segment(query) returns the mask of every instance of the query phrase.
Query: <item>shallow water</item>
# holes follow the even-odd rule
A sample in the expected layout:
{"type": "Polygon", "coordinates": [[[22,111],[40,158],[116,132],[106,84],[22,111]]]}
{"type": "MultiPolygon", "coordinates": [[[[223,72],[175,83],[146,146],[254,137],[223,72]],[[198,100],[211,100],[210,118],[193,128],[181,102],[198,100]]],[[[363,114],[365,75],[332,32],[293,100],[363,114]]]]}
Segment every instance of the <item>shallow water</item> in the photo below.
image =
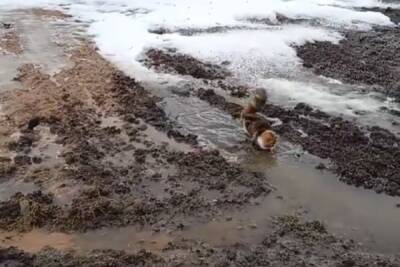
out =
{"type": "Polygon", "coordinates": [[[18,73],[18,69],[21,65],[26,63],[38,65],[44,73],[53,74],[60,70],[60,69],[69,65],[68,59],[66,54],[66,50],[69,45],[73,44],[72,32],[77,29],[82,27],[75,23],[55,24],[44,20],[34,15],[28,10],[9,10],[7,11],[1,10],[0,15],[0,21],[13,24],[17,33],[21,39],[21,44],[23,48],[22,54],[18,55],[2,55],[0,58],[0,64],[2,67],[0,71],[0,86],[1,90],[18,87],[18,83],[12,80],[18,73]]]}
{"type": "Polygon", "coordinates": [[[1,232],[0,233],[0,244],[3,246],[13,246],[29,252],[37,252],[47,246],[50,246],[57,249],[65,249],[72,248],[73,244],[72,240],[72,236],[66,234],[60,233],[50,233],[43,231],[38,230],[34,230],[28,233],[1,232]]]}
{"type": "MultiPolygon", "coordinates": [[[[279,144],[277,158],[265,153],[252,150],[248,152],[240,151],[236,147],[246,140],[238,122],[233,120],[230,116],[210,107],[198,100],[178,98],[164,99],[166,109],[172,118],[176,118],[186,131],[200,136],[202,141],[209,147],[214,147],[223,150],[228,159],[239,162],[247,169],[264,172],[270,183],[276,188],[275,192],[258,206],[249,211],[245,211],[238,217],[253,218],[256,224],[260,225],[272,215],[298,212],[298,210],[305,211],[309,217],[323,221],[334,233],[352,238],[375,250],[385,252],[397,252],[400,245],[400,233],[397,228],[400,223],[400,209],[395,206],[400,202],[399,198],[377,193],[373,191],[347,185],[339,181],[339,177],[328,171],[320,171],[315,168],[322,160],[305,152],[300,148],[284,141],[279,144]],[[283,196],[283,200],[276,201],[275,196],[283,196]]],[[[210,235],[210,241],[216,236],[210,235]]],[[[208,226],[203,226],[206,230],[208,226]]]]}
{"type": "MultiPolygon", "coordinates": [[[[385,252],[397,252],[400,245],[400,209],[396,208],[399,199],[341,183],[338,177],[327,171],[322,172],[315,169],[320,160],[285,142],[281,142],[277,159],[255,151],[245,152],[238,149],[245,137],[237,122],[228,115],[207,105],[199,99],[179,97],[169,93],[165,84],[153,89],[165,97],[162,104],[169,117],[183,127],[183,131],[198,135],[203,146],[220,148],[230,160],[243,164],[248,169],[264,172],[276,190],[264,199],[259,199],[259,204],[247,210],[224,215],[224,219],[193,225],[181,233],[181,237],[194,237],[218,245],[231,244],[239,241],[250,242],[259,241],[268,229],[268,223],[273,215],[305,211],[309,217],[324,221],[331,230],[340,235],[345,235],[374,249],[385,252]]],[[[76,2],[71,7],[71,13],[75,13],[90,24],[90,33],[94,34],[103,54],[134,75],[143,70],[134,60],[146,45],[162,46],[177,46],[183,51],[218,63],[227,58],[233,61],[231,68],[243,81],[266,85],[274,102],[284,105],[305,101],[328,112],[356,118],[362,123],[383,126],[395,132],[400,130],[390,124],[397,119],[377,110],[384,105],[393,105],[386,99],[375,98],[358,92],[358,88],[322,80],[318,77],[302,72],[299,62],[289,44],[318,39],[338,40],[338,36],[329,30],[304,27],[276,27],[268,31],[237,32],[189,37],[171,35],[162,37],[149,34],[146,27],[157,23],[166,14],[167,22],[184,27],[208,27],[210,23],[220,23],[214,17],[221,14],[221,7],[210,0],[211,6],[217,8],[204,18],[209,21],[176,21],[164,11],[174,11],[174,6],[162,0],[160,11],[129,15],[123,10],[130,7],[117,4],[111,5],[95,1],[94,6],[76,2]],[[364,115],[354,117],[353,111],[368,109],[364,115]],[[299,33],[291,38],[286,35],[299,33]],[[229,53],[223,53],[228,47],[229,53]],[[270,37],[274,42],[267,42],[270,37]]],[[[47,245],[61,249],[72,248],[84,249],[107,248],[134,250],[141,248],[159,250],[178,235],[166,233],[153,234],[149,231],[129,227],[116,229],[103,229],[80,235],[70,235],[37,231],[21,235],[10,233],[0,234],[3,245],[14,245],[29,251],[36,251],[47,245]]],[[[27,14],[20,21],[16,12],[1,14],[1,19],[15,21],[24,38],[25,51],[20,57],[10,56],[0,57],[0,64],[5,71],[0,71],[0,87],[16,86],[11,82],[19,65],[26,62],[41,64],[46,72],[53,73],[66,64],[64,51],[54,43],[44,41],[52,38],[50,26],[27,14]]],[[[378,24],[388,22],[381,15],[353,13],[348,10],[328,9],[338,12],[338,17],[329,18],[336,23],[342,22],[344,27],[361,26],[351,24],[355,16],[368,21],[369,15],[378,24]]],[[[0,195],[1,199],[7,199],[13,191],[31,192],[36,188],[32,185],[3,183],[0,195]]],[[[238,24],[231,14],[220,19],[225,24],[238,24]]],[[[162,139],[154,129],[150,128],[146,132],[151,138],[162,139]]],[[[150,83],[162,76],[152,73],[150,83]]],[[[157,10],[158,4],[151,1],[149,5],[157,10]]],[[[162,194],[163,189],[161,185],[154,189],[162,194]]],[[[169,140],[161,140],[186,150],[169,140]]],[[[314,10],[325,11],[313,3],[314,10]]],[[[58,150],[50,148],[49,154],[58,150]]],[[[333,1],[345,5],[343,1],[333,1]]],[[[288,9],[289,14],[295,11],[288,9]]]]}
{"type": "Polygon", "coordinates": [[[0,182],[0,201],[7,201],[10,197],[19,192],[25,194],[33,192],[39,189],[34,183],[30,182],[26,182],[18,180],[8,180],[6,181],[0,182]]]}
{"type": "Polygon", "coordinates": [[[284,200],[287,204],[302,207],[311,218],[322,220],[332,232],[352,238],[377,251],[397,253],[400,246],[400,233],[397,229],[400,222],[400,209],[395,206],[400,202],[398,198],[392,197],[369,190],[347,185],[339,181],[338,177],[328,171],[321,171],[314,168],[320,160],[304,153],[299,159],[288,151],[284,155],[280,154],[274,165],[268,164],[268,158],[260,159],[260,155],[247,155],[247,162],[243,164],[253,170],[265,172],[271,182],[277,189],[276,193],[284,196],[284,200]],[[258,158],[253,161],[252,156],[258,158]]]}

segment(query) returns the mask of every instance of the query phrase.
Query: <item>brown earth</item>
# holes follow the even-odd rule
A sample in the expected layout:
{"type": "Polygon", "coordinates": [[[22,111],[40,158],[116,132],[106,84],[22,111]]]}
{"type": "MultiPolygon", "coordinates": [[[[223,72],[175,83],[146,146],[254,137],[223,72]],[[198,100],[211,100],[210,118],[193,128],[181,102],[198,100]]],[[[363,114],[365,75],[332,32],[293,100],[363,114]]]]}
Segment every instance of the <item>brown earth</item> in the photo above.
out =
{"type": "Polygon", "coordinates": [[[2,23],[0,26],[0,52],[7,54],[8,53],[15,54],[17,55],[22,53],[23,49],[19,35],[18,35],[14,25],[6,23],[2,23]]]}
{"type": "Polygon", "coordinates": [[[200,79],[205,79],[209,80],[222,79],[228,76],[229,72],[223,68],[209,63],[205,63],[198,60],[188,55],[183,54],[172,51],[164,51],[155,49],[151,49],[146,52],[145,64],[159,71],[168,72],[175,72],[181,75],[189,75],[195,78],[200,79]]]}
{"type": "Polygon", "coordinates": [[[400,261],[399,257],[376,254],[371,254],[360,251],[358,245],[351,240],[342,240],[328,233],[323,224],[317,221],[303,221],[296,216],[283,216],[275,219],[272,225],[273,229],[260,243],[251,245],[239,244],[229,247],[216,247],[196,240],[184,239],[170,242],[161,254],[166,256],[162,256],[143,250],[131,255],[121,251],[105,250],[95,250],[84,254],[80,254],[74,251],[62,252],[49,248],[32,255],[18,250],[14,248],[0,249],[0,260],[7,266],[132,266],[270,266],[338,266],[342,267],[355,266],[399,266],[400,261]]]}
{"type": "Polygon", "coordinates": [[[366,32],[360,31],[351,31],[344,34],[346,37],[337,44],[329,42],[319,42],[307,43],[301,47],[296,47],[298,56],[303,60],[303,66],[307,68],[311,68],[316,74],[330,77],[350,83],[361,84],[365,84],[371,86],[371,90],[377,91],[394,98],[400,102],[400,87],[399,80],[400,56],[398,52],[399,48],[398,40],[400,36],[400,30],[396,27],[392,28],[375,28],[374,30],[366,32]]]}
{"type": "MultiPolygon", "coordinates": [[[[150,90],[126,75],[99,55],[92,45],[85,43],[73,49],[69,58],[72,67],[66,67],[54,75],[44,74],[40,67],[30,64],[22,65],[15,80],[21,85],[19,89],[0,93],[0,166],[1,182],[9,180],[22,180],[33,183],[39,188],[27,194],[17,193],[0,203],[0,229],[7,233],[44,229],[53,232],[79,233],[112,227],[131,226],[147,229],[153,233],[177,233],[189,228],[218,219],[224,221],[232,220],[225,213],[244,211],[258,205],[260,200],[272,191],[265,175],[244,170],[238,163],[229,162],[216,150],[203,150],[198,147],[196,136],[181,134],[177,125],[170,121],[159,104],[160,99],[150,94],[150,90]]],[[[280,216],[265,224],[269,230],[262,233],[262,242],[239,242],[233,245],[211,245],[198,238],[179,238],[170,242],[158,252],[141,250],[134,253],[111,250],[76,251],[47,248],[35,253],[27,253],[12,247],[0,247],[0,265],[11,266],[312,266],[365,266],[369,265],[400,266],[400,259],[396,256],[370,253],[350,240],[341,239],[329,233],[320,221],[305,221],[299,216],[280,216]]],[[[387,179],[398,163],[394,158],[392,167],[384,171],[381,165],[393,151],[386,147],[390,144],[398,144],[398,140],[381,129],[363,129],[300,104],[291,112],[269,104],[263,112],[270,116],[280,118],[284,123],[276,129],[284,138],[303,145],[305,149],[326,157],[349,172],[350,178],[356,164],[343,165],[333,144],[343,138],[343,146],[360,141],[363,159],[377,153],[375,170],[383,172],[387,179]],[[298,126],[310,136],[303,140],[295,133],[298,126]],[[365,143],[364,130],[371,133],[371,147],[365,143]]],[[[205,80],[206,84],[237,93],[241,97],[247,95],[249,88],[228,82],[224,67],[218,67],[184,55],[165,55],[155,50],[154,61],[160,63],[158,70],[188,75],[205,80]]],[[[239,105],[230,103],[210,90],[200,89],[190,93],[236,116],[241,109],[239,105]]]]}
{"type": "Polygon", "coordinates": [[[202,80],[204,84],[221,89],[230,93],[231,96],[238,97],[244,97],[249,95],[249,88],[246,86],[238,84],[227,79],[231,75],[225,67],[231,63],[222,61],[221,66],[214,64],[203,62],[189,55],[180,53],[174,50],[165,50],[151,49],[146,52],[143,62],[146,66],[160,72],[191,76],[191,77],[202,80]]]}
{"type": "Polygon", "coordinates": [[[72,16],[64,13],[64,12],[57,10],[52,10],[40,8],[33,8],[35,9],[31,9],[32,13],[37,16],[46,19],[64,19],[69,18],[72,16]]]}
{"type": "Polygon", "coordinates": [[[181,224],[180,220],[174,221],[174,217],[193,216],[208,218],[220,210],[246,203],[253,199],[271,191],[263,176],[246,172],[227,162],[218,153],[198,150],[194,152],[178,151],[171,150],[168,145],[147,138],[146,129],[152,126],[179,142],[196,145],[196,137],[181,135],[168,120],[157,104],[158,99],[152,96],[132,79],[126,76],[100,57],[94,49],[87,45],[74,51],[71,57],[74,67],[60,72],[53,77],[43,74],[34,65],[23,65],[17,78],[25,89],[10,92],[5,95],[4,108],[10,135],[14,130],[22,132],[18,139],[9,141],[4,149],[9,149],[17,155],[11,160],[6,160],[4,170],[12,180],[22,176],[26,180],[35,182],[47,192],[55,182],[67,190],[70,185],[81,184],[82,188],[64,208],[55,203],[53,194],[35,193],[27,196],[17,195],[8,201],[1,203],[1,228],[29,230],[33,227],[46,227],[64,230],[83,230],[113,225],[145,224],[156,227],[181,224]],[[62,164],[48,168],[42,168],[47,159],[35,158],[32,152],[41,138],[40,127],[49,127],[52,134],[56,136],[55,142],[62,147],[61,157],[62,164]],[[158,195],[149,188],[143,188],[151,181],[165,184],[165,198],[158,199],[158,195]],[[221,194],[212,201],[204,198],[206,191],[216,191],[221,194]],[[32,197],[37,194],[46,196],[46,202],[37,201],[32,197]],[[115,118],[115,125],[101,126],[109,118],[115,118]],[[181,183],[190,183],[191,187],[182,190],[181,183]],[[18,208],[23,201],[29,203],[27,208],[18,208]]]}
{"type": "MultiPolygon", "coordinates": [[[[390,195],[400,195],[400,177],[398,171],[400,167],[400,158],[394,155],[400,155],[400,139],[389,131],[378,127],[363,128],[353,122],[347,121],[339,117],[334,117],[328,114],[312,108],[300,102],[295,108],[290,110],[271,104],[266,105],[261,112],[270,117],[279,118],[283,123],[274,129],[283,137],[292,143],[299,144],[310,153],[324,159],[328,159],[333,163],[329,168],[339,175],[344,182],[357,186],[362,186],[368,189],[372,189],[379,193],[384,192],[390,195]]],[[[228,102],[224,97],[217,94],[211,89],[194,89],[196,96],[214,106],[219,108],[238,118],[243,106],[228,102]]],[[[332,48],[333,44],[325,42],[330,48],[324,54],[329,60],[322,64],[328,68],[333,69],[336,63],[338,68],[342,68],[341,73],[351,75],[342,70],[360,65],[350,64],[346,55],[350,56],[350,52],[340,53],[332,48]],[[346,62],[336,61],[332,64],[328,65],[336,57],[329,57],[329,53],[333,53],[338,56],[346,58],[346,62]]],[[[377,76],[381,82],[386,77],[379,77],[379,73],[391,74],[385,69],[377,72],[376,68],[383,68],[384,64],[377,65],[372,63],[374,59],[373,57],[369,65],[375,65],[365,75],[372,79],[377,76]],[[375,73],[372,77],[368,76],[369,72],[375,73]]],[[[187,61],[179,61],[183,68],[201,68],[205,64],[195,59],[187,61]]],[[[163,70],[167,72],[171,69],[170,65],[176,64],[172,57],[167,57],[163,62],[163,70]]],[[[388,60],[396,61],[394,43],[390,43],[394,46],[387,46],[381,53],[387,50],[395,57],[388,60]]],[[[298,51],[306,50],[309,55],[308,59],[312,58],[320,60],[312,50],[308,51],[306,45],[298,51]]],[[[356,51],[368,51],[368,49],[353,44],[356,51]]],[[[391,31],[383,37],[391,40],[391,31]]],[[[224,89],[222,84],[217,84],[218,89],[224,89]]],[[[318,43],[307,45],[309,46],[318,46],[318,43]]],[[[341,47],[340,51],[344,52],[345,47],[341,47]]],[[[386,62],[387,58],[380,58],[386,62]]],[[[386,42],[380,42],[384,46],[386,42]]],[[[357,56],[356,52],[352,57],[357,56]]],[[[360,55],[360,58],[367,58],[360,55]]],[[[374,34],[369,32],[365,34],[374,34]]],[[[188,59],[190,56],[185,55],[188,59]]]]}

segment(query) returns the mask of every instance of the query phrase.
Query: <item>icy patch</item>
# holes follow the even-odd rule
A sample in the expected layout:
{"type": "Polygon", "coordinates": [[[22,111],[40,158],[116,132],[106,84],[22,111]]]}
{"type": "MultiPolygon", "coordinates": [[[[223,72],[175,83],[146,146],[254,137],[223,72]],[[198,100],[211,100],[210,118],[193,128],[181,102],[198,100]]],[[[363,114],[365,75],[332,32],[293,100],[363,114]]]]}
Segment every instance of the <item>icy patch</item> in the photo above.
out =
{"type": "MultiPolygon", "coordinates": [[[[293,60],[295,56],[294,51],[290,48],[290,44],[300,44],[306,41],[318,40],[335,41],[338,37],[332,31],[326,28],[312,28],[306,25],[287,25],[280,27],[271,27],[258,31],[236,31],[225,34],[204,34],[200,36],[182,36],[178,34],[159,35],[151,32],[153,28],[162,27],[170,29],[203,29],[211,27],[251,27],[252,23],[248,22],[244,18],[266,18],[275,21],[277,13],[292,19],[316,19],[322,21],[322,25],[335,28],[349,27],[354,28],[367,28],[373,25],[392,25],[389,18],[378,12],[363,12],[354,10],[349,7],[357,7],[361,4],[360,0],[310,0],[298,1],[276,0],[200,0],[196,1],[180,0],[150,0],[142,1],[120,0],[109,0],[105,1],[91,0],[84,1],[74,0],[28,0],[24,1],[2,0],[0,4],[0,8],[23,8],[37,6],[54,8],[61,5],[65,8],[67,12],[90,24],[89,33],[93,35],[102,53],[106,55],[116,63],[130,63],[134,66],[139,66],[136,60],[139,54],[148,47],[171,46],[177,46],[183,51],[209,58],[229,58],[233,55],[248,66],[255,56],[261,55],[268,58],[268,63],[273,62],[287,64],[287,58],[293,60]]],[[[367,6],[384,6],[378,0],[365,0],[367,6]]]]}
{"type": "Polygon", "coordinates": [[[375,25],[394,26],[389,18],[381,13],[355,10],[360,7],[395,7],[400,5],[384,3],[378,0],[210,0],[50,0],[0,0],[0,9],[35,7],[58,8],[89,24],[89,31],[103,55],[124,70],[145,82],[152,82],[160,80],[160,75],[151,72],[138,61],[147,48],[171,47],[194,56],[217,64],[227,60],[231,63],[229,67],[233,74],[243,82],[255,85],[265,84],[274,98],[291,102],[299,101],[308,103],[328,112],[338,112],[350,115],[359,112],[375,112],[385,105],[384,101],[363,94],[332,91],[326,83],[289,82],[278,78],[303,78],[307,75],[304,71],[293,47],[309,41],[324,41],[337,42],[342,38],[338,31],[345,29],[368,29],[375,25]],[[286,22],[279,25],[262,24],[263,19],[270,21],[279,21],[277,15],[287,18],[286,22]],[[182,34],[182,30],[189,31],[195,29],[192,35],[182,34]],[[169,29],[161,34],[153,29],[169,29]],[[212,29],[229,29],[225,31],[206,31],[212,29]],[[259,18],[251,23],[248,18],[259,18]],[[294,19],[303,23],[291,23],[294,19]]]}
{"type": "Polygon", "coordinates": [[[279,103],[286,103],[286,105],[295,104],[302,102],[306,103],[312,106],[317,107],[326,112],[335,113],[341,113],[345,115],[354,116],[358,114],[378,112],[381,108],[391,104],[380,101],[368,94],[361,94],[357,93],[353,90],[346,92],[339,92],[328,86],[316,83],[310,83],[271,78],[263,80],[263,84],[269,93],[271,101],[279,103]]]}
{"type": "Polygon", "coordinates": [[[210,1],[202,0],[198,1],[172,0],[131,2],[126,0],[112,0],[100,2],[90,1],[85,4],[73,4],[69,6],[71,13],[86,21],[91,21],[90,34],[96,35],[96,41],[103,53],[108,55],[112,55],[117,62],[124,61],[134,62],[137,56],[147,47],[171,45],[178,45],[182,50],[214,58],[219,52],[227,56],[233,53],[246,54],[249,50],[263,54],[273,54],[278,56],[287,53],[291,42],[296,43],[300,41],[319,40],[332,41],[332,32],[328,30],[315,28],[310,30],[306,25],[296,27],[290,26],[269,28],[269,31],[237,31],[226,34],[205,34],[201,36],[183,36],[175,34],[158,35],[150,32],[155,28],[160,27],[171,29],[194,28],[198,29],[219,26],[233,27],[248,26],[252,23],[242,20],[247,17],[255,17],[275,19],[277,13],[292,18],[319,19],[325,21],[327,26],[367,28],[373,25],[392,25],[388,17],[376,12],[362,12],[336,6],[339,1],[329,1],[330,6],[318,0],[296,1],[272,0],[267,2],[262,0],[210,1]],[[127,9],[133,11],[127,16],[127,9]],[[147,12],[138,12],[141,10],[147,10],[147,12]]]}

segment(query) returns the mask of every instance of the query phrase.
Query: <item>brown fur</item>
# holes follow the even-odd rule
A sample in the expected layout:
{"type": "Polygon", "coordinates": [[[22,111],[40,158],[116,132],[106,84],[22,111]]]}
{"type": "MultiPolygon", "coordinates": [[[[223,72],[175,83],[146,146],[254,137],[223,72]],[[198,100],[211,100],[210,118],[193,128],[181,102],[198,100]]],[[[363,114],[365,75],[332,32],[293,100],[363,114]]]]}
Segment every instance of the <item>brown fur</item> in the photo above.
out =
{"type": "Polygon", "coordinates": [[[275,132],[271,130],[266,130],[260,135],[263,145],[264,143],[264,146],[269,148],[269,149],[273,151],[274,150],[277,143],[277,136],[275,132]]]}
{"type": "Polygon", "coordinates": [[[252,99],[250,103],[242,110],[241,115],[241,121],[245,130],[253,142],[261,149],[269,149],[273,151],[275,146],[277,143],[277,136],[275,132],[271,130],[271,124],[257,113],[265,104],[267,100],[266,91],[262,89],[258,89],[255,95],[252,99]],[[260,146],[260,142],[265,146],[265,147],[260,146]]]}

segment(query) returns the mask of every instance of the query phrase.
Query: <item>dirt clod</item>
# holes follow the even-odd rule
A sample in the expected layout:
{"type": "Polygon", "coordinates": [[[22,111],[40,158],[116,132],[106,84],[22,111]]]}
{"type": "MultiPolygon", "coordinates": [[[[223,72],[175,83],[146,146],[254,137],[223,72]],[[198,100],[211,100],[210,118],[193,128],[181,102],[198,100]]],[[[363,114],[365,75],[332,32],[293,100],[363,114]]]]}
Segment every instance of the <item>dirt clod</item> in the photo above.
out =
{"type": "Polygon", "coordinates": [[[214,80],[217,79],[223,79],[229,75],[229,72],[219,66],[208,63],[204,63],[188,55],[177,53],[173,53],[168,51],[164,51],[155,49],[152,49],[146,52],[146,58],[145,62],[147,66],[152,67],[159,71],[166,72],[173,72],[177,73],[181,75],[189,75],[195,78],[200,79],[214,80]]]}

